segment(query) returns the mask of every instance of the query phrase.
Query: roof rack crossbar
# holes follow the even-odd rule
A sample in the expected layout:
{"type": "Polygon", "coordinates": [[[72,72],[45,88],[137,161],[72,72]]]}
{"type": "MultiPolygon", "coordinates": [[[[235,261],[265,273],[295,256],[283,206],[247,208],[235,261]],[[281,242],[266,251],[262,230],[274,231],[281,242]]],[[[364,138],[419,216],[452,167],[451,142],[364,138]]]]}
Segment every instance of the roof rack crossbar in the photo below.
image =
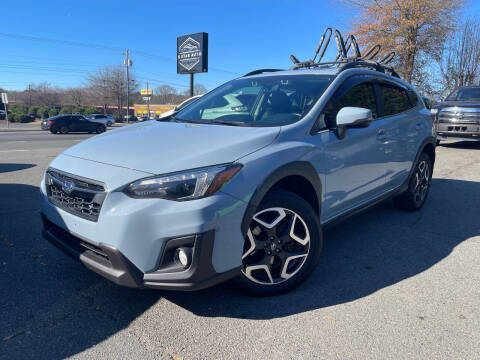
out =
{"type": "Polygon", "coordinates": [[[272,72],[282,71],[282,69],[259,69],[250,72],[242,76],[243,77],[245,77],[259,74],[263,73],[272,72]]]}

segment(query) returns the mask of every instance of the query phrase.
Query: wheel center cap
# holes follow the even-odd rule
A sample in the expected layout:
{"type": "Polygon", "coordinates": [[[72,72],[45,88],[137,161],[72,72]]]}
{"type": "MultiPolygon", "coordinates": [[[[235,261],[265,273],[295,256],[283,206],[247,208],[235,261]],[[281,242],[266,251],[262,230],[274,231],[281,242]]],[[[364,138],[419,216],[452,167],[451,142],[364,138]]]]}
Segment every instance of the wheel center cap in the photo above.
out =
{"type": "Polygon", "coordinates": [[[277,247],[277,246],[273,241],[270,246],[271,250],[274,251],[277,247]]]}

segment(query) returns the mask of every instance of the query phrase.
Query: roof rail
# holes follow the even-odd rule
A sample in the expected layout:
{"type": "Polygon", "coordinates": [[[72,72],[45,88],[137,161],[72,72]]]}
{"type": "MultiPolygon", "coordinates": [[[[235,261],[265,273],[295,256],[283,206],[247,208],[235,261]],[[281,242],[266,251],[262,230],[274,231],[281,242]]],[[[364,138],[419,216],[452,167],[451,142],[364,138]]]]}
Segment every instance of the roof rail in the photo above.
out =
{"type": "Polygon", "coordinates": [[[242,76],[243,77],[245,77],[259,74],[269,72],[273,72],[282,71],[282,69],[259,69],[250,72],[242,76]]]}

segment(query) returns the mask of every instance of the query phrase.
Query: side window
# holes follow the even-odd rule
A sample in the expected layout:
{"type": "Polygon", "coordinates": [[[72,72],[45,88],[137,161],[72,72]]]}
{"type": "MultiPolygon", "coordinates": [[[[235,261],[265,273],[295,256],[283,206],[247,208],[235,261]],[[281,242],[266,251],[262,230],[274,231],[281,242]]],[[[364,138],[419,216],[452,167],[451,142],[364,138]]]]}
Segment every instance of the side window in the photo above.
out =
{"type": "Polygon", "coordinates": [[[383,101],[384,107],[384,116],[390,116],[398,114],[407,110],[410,108],[410,102],[408,98],[407,92],[403,89],[394,85],[380,84],[381,92],[381,97],[383,101]]]}
{"type": "Polygon", "coordinates": [[[325,122],[327,127],[332,128],[336,126],[336,117],[339,111],[344,107],[359,107],[369,109],[371,110],[374,118],[376,118],[378,114],[374,88],[372,83],[368,82],[364,82],[356,85],[345,91],[341,89],[335,94],[325,107],[324,111],[325,117],[325,122]]]}
{"type": "Polygon", "coordinates": [[[416,107],[419,101],[419,99],[416,93],[411,89],[409,89],[407,90],[411,104],[411,107],[416,107]]]}

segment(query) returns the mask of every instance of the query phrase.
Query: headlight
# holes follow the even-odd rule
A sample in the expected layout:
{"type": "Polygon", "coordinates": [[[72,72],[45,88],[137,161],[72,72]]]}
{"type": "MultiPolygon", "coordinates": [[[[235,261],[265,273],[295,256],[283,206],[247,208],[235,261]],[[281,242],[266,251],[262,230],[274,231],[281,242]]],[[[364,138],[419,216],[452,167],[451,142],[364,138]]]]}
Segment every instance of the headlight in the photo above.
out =
{"type": "Polygon", "coordinates": [[[242,167],[240,163],[220,166],[205,168],[157,176],[136,181],[130,184],[124,189],[124,193],[133,198],[159,198],[178,201],[191,200],[209,196],[213,194],[217,191],[226,183],[235,176],[242,167]]]}

